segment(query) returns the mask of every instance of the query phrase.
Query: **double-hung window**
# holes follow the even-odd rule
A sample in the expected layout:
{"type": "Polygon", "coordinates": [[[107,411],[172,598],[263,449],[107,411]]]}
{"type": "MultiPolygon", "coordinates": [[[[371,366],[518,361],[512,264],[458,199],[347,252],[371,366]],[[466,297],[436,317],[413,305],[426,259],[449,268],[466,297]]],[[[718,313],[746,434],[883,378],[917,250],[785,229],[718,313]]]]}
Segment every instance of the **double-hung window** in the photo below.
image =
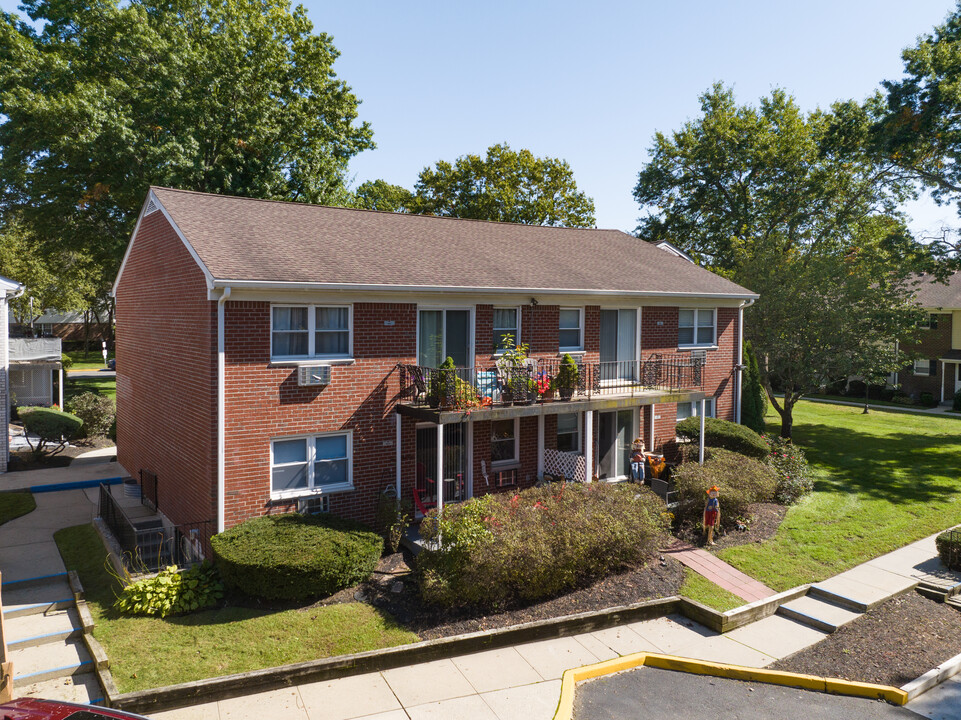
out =
{"type": "Polygon", "coordinates": [[[559,312],[559,349],[561,352],[568,351],[578,351],[583,350],[583,314],[581,309],[577,308],[561,308],[559,312]]]}
{"type": "MultiPolygon", "coordinates": [[[[697,417],[699,414],[700,402],[686,402],[677,404],[677,413],[676,418],[678,422],[689,417],[697,417]]],[[[705,417],[715,417],[715,398],[707,398],[705,401],[705,417]]]]}
{"type": "Polygon", "coordinates": [[[504,338],[508,335],[512,337],[515,345],[520,341],[519,326],[519,314],[517,308],[493,308],[493,344],[495,353],[501,352],[509,347],[509,343],[504,338]]]}
{"type": "Polygon", "coordinates": [[[937,366],[929,359],[916,359],[913,364],[913,374],[919,376],[930,376],[936,374],[933,370],[937,366]]]}
{"type": "Polygon", "coordinates": [[[301,437],[276,439],[271,442],[271,496],[276,497],[289,497],[352,489],[352,450],[351,433],[328,433],[301,437]]]}
{"type": "Polygon", "coordinates": [[[716,344],[716,314],[714,309],[680,309],[678,319],[678,341],[679,347],[712,346],[716,344]]]}
{"type": "Polygon", "coordinates": [[[575,413],[557,414],[557,450],[565,452],[580,452],[580,429],[579,414],[575,413]]]}
{"type": "Polygon", "coordinates": [[[271,308],[271,355],[273,359],[308,359],[313,358],[330,359],[349,358],[351,354],[351,310],[349,306],[304,305],[298,306],[276,305],[271,308]]]}
{"type": "Polygon", "coordinates": [[[491,424],[491,458],[492,466],[512,465],[518,462],[519,454],[518,419],[494,420],[491,424]]]}

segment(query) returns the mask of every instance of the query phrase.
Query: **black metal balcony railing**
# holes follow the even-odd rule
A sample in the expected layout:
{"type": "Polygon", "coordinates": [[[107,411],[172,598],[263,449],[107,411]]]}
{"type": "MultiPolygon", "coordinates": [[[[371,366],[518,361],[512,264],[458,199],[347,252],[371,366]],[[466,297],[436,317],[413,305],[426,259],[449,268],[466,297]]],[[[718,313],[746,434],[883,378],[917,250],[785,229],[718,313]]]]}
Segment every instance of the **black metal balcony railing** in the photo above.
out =
{"type": "Polygon", "coordinates": [[[560,401],[578,400],[605,395],[629,395],[652,390],[673,391],[702,389],[705,358],[686,353],[670,354],[655,353],[642,360],[621,362],[577,363],[575,372],[557,360],[529,359],[519,367],[498,366],[440,369],[414,365],[399,365],[401,403],[428,406],[444,410],[532,403],[542,398],[560,401]]]}

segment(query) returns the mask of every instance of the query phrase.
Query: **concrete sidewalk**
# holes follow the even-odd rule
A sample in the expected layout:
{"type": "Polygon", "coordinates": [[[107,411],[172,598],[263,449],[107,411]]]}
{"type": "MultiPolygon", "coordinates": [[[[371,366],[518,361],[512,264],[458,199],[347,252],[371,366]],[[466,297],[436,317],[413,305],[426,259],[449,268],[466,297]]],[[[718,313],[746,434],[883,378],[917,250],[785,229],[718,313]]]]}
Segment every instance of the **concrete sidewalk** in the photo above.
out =
{"type": "MultiPolygon", "coordinates": [[[[785,617],[774,615],[721,635],[681,616],[670,616],[565,638],[553,639],[359,676],[309,684],[152,714],[158,720],[237,720],[269,717],[279,720],[425,720],[453,718],[460,720],[547,720],[553,717],[560,691],[561,675],[568,669],[642,651],[652,651],[706,660],[761,668],[821,641],[828,634],[785,617]]],[[[868,605],[898,594],[920,580],[934,578],[943,583],[961,582],[961,574],[941,570],[932,535],[818,584],[868,605]]],[[[928,717],[958,718],[956,703],[961,681],[950,681],[913,701],[908,708],[928,717]]]]}
{"type": "MultiPolygon", "coordinates": [[[[101,480],[118,477],[126,477],[127,473],[119,463],[109,461],[104,456],[107,449],[93,451],[77,458],[70,466],[63,468],[53,468],[12,472],[0,474],[0,491],[11,490],[26,490],[34,486],[93,480],[101,480]]],[[[116,453],[113,448],[108,457],[116,453]]]]}

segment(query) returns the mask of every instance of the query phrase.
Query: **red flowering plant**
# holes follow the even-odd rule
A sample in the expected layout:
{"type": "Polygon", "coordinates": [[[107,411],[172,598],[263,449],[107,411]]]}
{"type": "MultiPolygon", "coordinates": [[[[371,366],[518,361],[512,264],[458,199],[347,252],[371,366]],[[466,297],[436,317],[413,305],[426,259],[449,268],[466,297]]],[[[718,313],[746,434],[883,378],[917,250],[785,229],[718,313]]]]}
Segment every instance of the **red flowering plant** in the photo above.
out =
{"type": "Polygon", "coordinates": [[[777,484],[774,497],[775,501],[784,505],[793,504],[797,502],[806,494],[813,490],[813,482],[803,449],[786,439],[775,436],[762,436],[769,446],[770,452],[765,462],[775,473],[777,477],[777,484]]]}
{"type": "Polygon", "coordinates": [[[553,397],[555,389],[553,379],[546,371],[540,371],[536,377],[536,386],[539,395],[543,397],[553,397]]]}

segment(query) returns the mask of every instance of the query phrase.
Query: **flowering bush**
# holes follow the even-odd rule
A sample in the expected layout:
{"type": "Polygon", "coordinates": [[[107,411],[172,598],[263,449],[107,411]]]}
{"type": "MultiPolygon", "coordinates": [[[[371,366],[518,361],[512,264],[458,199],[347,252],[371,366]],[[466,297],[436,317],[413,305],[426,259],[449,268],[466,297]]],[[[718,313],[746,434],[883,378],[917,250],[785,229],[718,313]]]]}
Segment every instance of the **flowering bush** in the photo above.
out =
{"type": "Polygon", "coordinates": [[[623,568],[644,564],[655,552],[666,526],[662,502],[651,491],[636,486],[574,483],[532,488],[513,495],[487,495],[444,510],[442,519],[423,523],[421,530],[427,540],[435,540],[439,530],[443,541],[441,549],[423,551],[417,559],[422,595],[429,602],[445,605],[497,608],[535,601],[584,585],[623,568]]]}
{"type": "Polygon", "coordinates": [[[786,505],[795,503],[804,495],[813,491],[813,481],[810,476],[809,467],[802,449],[790,441],[780,437],[773,437],[763,436],[771,449],[765,463],[777,474],[777,484],[774,496],[775,502],[786,505]]]}

